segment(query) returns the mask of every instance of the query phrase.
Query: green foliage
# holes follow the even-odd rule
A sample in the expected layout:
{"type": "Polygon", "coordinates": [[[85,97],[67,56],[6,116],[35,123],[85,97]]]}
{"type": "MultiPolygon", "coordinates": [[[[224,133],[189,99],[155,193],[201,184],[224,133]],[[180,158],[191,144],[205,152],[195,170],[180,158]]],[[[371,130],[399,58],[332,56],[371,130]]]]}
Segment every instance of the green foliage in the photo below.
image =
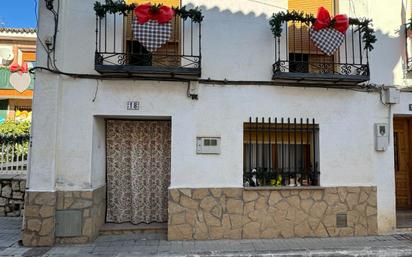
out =
{"type": "Polygon", "coordinates": [[[128,5],[124,0],[119,0],[115,1],[111,0],[109,0],[104,4],[96,1],[94,5],[94,9],[96,13],[96,15],[102,18],[103,17],[108,13],[114,14],[115,13],[122,13],[123,15],[127,15],[127,13],[135,9],[136,5],[132,4],[128,5]]]}
{"type": "Polygon", "coordinates": [[[13,121],[7,121],[1,124],[0,125],[0,142],[1,144],[16,143],[20,143],[28,141],[30,137],[30,122],[27,121],[16,123],[13,121]]]}
{"type": "Polygon", "coordinates": [[[359,26],[359,29],[362,34],[362,39],[364,43],[364,49],[369,51],[373,50],[373,45],[377,40],[374,30],[371,26],[371,22],[373,22],[369,19],[361,19],[349,18],[349,24],[359,26]]]}
{"type": "Polygon", "coordinates": [[[199,8],[197,7],[193,9],[186,10],[186,6],[184,6],[180,8],[173,8],[176,14],[177,15],[179,15],[183,20],[187,20],[185,19],[190,18],[193,22],[198,23],[199,23],[202,21],[203,21],[204,16],[202,15],[201,10],[197,9],[199,8]]]}
{"type": "MultiPolygon", "coordinates": [[[[105,17],[106,14],[109,13],[111,14],[120,13],[126,16],[129,12],[134,10],[136,8],[136,4],[128,4],[123,0],[119,0],[115,1],[113,0],[109,0],[104,4],[95,1],[94,8],[97,16],[101,18],[105,17]]],[[[187,10],[185,5],[184,7],[178,8],[173,8],[176,14],[180,16],[181,18],[185,20],[189,18],[196,23],[200,23],[203,19],[201,11],[197,8],[187,10]]],[[[154,5],[153,10],[157,9],[162,5],[154,5]]]]}
{"type": "Polygon", "coordinates": [[[306,14],[303,12],[292,11],[289,11],[285,12],[279,12],[272,15],[272,17],[269,22],[272,32],[275,37],[280,37],[282,32],[282,24],[283,22],[292,21],[298,21],[310,26],[316,21],[316,18],[311,14],[306,14]]]}
{"type": "Polygon", "coordinates": [[[13,121],[6,121],[0,125],[0,163],[12,163],[26,159],[29,151],[30,129],[30,122],[26,121],[17,123],[13,121]]]}
{"type": "MultiPolygon", "coordinates": [[[[273,14],[269,22],[274,37],[280,37],[282,32],[282,23],[290,21],[295,21],[303,23],[309,26],[311,26],[315,23],[316,19],[312,14],[305,14],[304,12],[290,11],[285,12],[280,12],[273,14]]],[[[365,19],[349,18],[349,24],[358,26],[358,30],[362,33],[362,38],[364,45],[364,49],[369,51],[373,50],[373,44],[377,41],[374,30],[371,25],[372,21],[369,19],[365,19]]],[[[330,25],[331,26],[335,25],[335,20],[333,18],[330,25]]]]}

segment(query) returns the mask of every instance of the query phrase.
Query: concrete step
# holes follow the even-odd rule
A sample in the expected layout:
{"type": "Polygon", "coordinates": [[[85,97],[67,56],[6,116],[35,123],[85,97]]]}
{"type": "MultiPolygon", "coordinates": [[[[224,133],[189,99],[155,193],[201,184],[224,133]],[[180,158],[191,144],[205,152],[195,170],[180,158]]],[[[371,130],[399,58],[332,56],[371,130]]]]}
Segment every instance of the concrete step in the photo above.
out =
{"type": "Polygon", "coordinates": [[[131,223],[123,223],[119,224],[111,223],[107,223],[103,225],[103,226],[100,230],[100,234],[103,235],[118,235],[136,233],[151,233],[151,234],[155,233],[167,235],[167,223],[160,223],[140,224],[136,225],[131,223]]]}

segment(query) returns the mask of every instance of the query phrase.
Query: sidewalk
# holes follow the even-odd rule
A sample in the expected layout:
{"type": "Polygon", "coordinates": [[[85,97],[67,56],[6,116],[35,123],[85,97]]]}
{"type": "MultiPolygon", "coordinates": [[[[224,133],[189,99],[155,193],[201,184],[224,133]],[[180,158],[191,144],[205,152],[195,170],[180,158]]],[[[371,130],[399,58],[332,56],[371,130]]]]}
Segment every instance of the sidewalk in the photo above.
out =
{"type": "Polygon", "coordinates": [[[57,246],[50,248],[27,248],[20,246],[17,242],[19,237],[20,219],[0,218],[0,256],[67,257],[121,257],[136,256],[140,257],[151,256],[163,257],[167,256],[208,257],[234,256],[245,257],[277,257],[281,256],[294,257],[302,256],[319,257],[381,256],[386,257],[412,256],[412,234],[402,234],[389,236],[331,238],[284,239],[268,240],[231,240],[209,241],[166,241],[165,235],[157,234],[138,234],[101,236],[94,243],[83,245],[71,245],[57,246]]]}
{"type": "Polygon", "coordinates": [[[141,257],[148,256],[185,256],[196,257],[209,256],[213,257],[224,256],[256,257],[260,256],[269,257],[285,256],[292,257],[305,256],[318,257],[378,256],[392,257],[403,256],[412,256],[412,235],[404,235],[350,238],[328,238],[259,240],[254,240],[192,241],[185,242],[179,241],[168,242],[159,234],[132,234],[117,236],[101,236],[93,244],[82,245],[56,246],[52,248],[25,248],[15,244],[0,251],[0,256],[26,256],[71,257],[79,256],[90,257],[120,257],[137,256],[141,257]]]}
{"type": "Polygon", "coordinates": [[[153,235],[135,234],[136,235],[113,236],[103,236],[97,239],[95,243],[77,248],[75,247],[55,247],[48,252],[49,256],[63,256],[60,254],[67,254],[69,248],[72,256],[116,256],[120,257],[133,256],[249,256],[315,256],[386,256],[390,257],[401,256],[412,256],[412,243],[411,239],[408,235],[350,238],[334,238],[288,239],[266,240],[242,240],[236,241],[232,240],[210,241],[177,241],[170,242],[165,240],[157,235],[153,235]],[[89,255],[80,255],[85,253],[89,255]]]}

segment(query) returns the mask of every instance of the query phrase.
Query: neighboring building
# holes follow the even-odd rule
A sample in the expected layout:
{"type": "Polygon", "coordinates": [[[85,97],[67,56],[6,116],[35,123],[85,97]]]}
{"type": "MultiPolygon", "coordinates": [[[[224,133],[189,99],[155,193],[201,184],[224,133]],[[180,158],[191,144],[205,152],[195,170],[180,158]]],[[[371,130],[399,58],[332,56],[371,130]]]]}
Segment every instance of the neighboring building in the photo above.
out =
{"type": "MultiPolygon", "coordinates": [[[[370,235],[392,233],[397,229],[397,208],[412,209],[409,124],[412,96],[406,89],[410,84],[406,70],[404,24],[410,12],[409,2],[388,5],[386,1],[358,1],[326,0],[310,1],[280,0],[276,1],[210,0],[154,1],[176,6],[189,6],[168,23],[158,26],[153,22],[137,24],[135,15],[112,14],[97,4],[98,18],[93,9],[94,1],[75,0],[39,1],[39,38],[48,50],[38,48],[37,70],[34,103],[31,159],[26,199],[23,245],[40,246],[62,243],[83,243],[94,240],[101,231],[126,229],[112,224],[124,223],[157,225],[146,229],[166,228],[169,240],[185,240],[370,235]],[[372,19],[377,39],[375,44],[367,23],[355,19],[346,31],[333,33],[342,46],[328,56],[312,43],[315,33],[310,36],[304,16],[276,16],[273,21],[271,14],[298,8],[313,13],[321,5],[331,12],[372,19]],[[199,19],[196,5],[200,7],[204,20],[199,19]],[[271,18],[275,37],[269,25],[271,18]],[[371,53],[364,48],[374,46],[371,53]]],[[[411,212],[399,212],[398,222],[411,212]]],[[[132,230],[142,228],[137,225],[126,227],[132,230]]]]}
{"type": "Polygon", "coordinates": [[[16,72],[19,73],[19,71],[11,71],[10,66],[15,65],[22,66],[26,63],[28,68],[34,67],[36,60],[36,46],[37,38],[35,29],[0,28],[0,106],[0,122],[7,120],[15,120],[30,119],[31,114],[33,93],[34,78],[32,75],[28,74],[23,78],[18,74],[13,75],[17,77],[17,81],[10,80],[11,75],[16,72]]]}

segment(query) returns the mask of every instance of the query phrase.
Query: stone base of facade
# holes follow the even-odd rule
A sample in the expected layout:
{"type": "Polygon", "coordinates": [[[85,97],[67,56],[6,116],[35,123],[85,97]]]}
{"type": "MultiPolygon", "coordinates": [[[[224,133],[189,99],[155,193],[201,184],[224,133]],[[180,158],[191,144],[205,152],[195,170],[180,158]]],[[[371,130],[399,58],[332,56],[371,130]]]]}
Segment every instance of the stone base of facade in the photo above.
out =
{"type": "Polygon", "coordinates": [[[81,231],[79,235],[73,236],[70,235],[66,236],[62,236],[56,235],[56,242],[64,244],[74,244],[92,242],[99,234],[99,230],[103,225],[105,221],[106,195],[105,187],[101,187],[93,191],[84,191],[80,192],[76,191],[57,191],[57,212],[74,210],[75,211],[79,211],[81,218],[81,231]]]}
{"type": "Polygon", "coordinates": [[[25,213],[23,237],[23,244],[26,246],[52,246],[55,242],[60,243],[86,243],[92,241],[98,236],[100,227],[104,224],[105,218],[105,212],[106,196],[105,187],[101,187],[91,191],[68,191],[46,192],[27,192],[25,204],[25,213]],[[67,210],[79,214],[76,225],[70,224],[72,216],[64,214],[67,210]],[[77,230],[69,226],[78,226],[77,232],[72,232],[77,230]],[[56,229],[59,234],[56,234],[56,229]]]}
{"type": "Polygon", "coordinates": [[[24,226],[24,230],[22,236],[22,241],[25,246],[52,246],[55,240],[54,236],[55,222],[56,192],[35,192],[27,191],[25,201],[24,226]]]}
{"type": "Polygon", "coordinates": [[[168,240],[200,240],[233,239],[284,238],[299,237],[322,237],[377,235],[377,210],[376,187],[331,187],[305,188],[227,188],[191,189],[169,189],[169,207],[168,240]]]}

